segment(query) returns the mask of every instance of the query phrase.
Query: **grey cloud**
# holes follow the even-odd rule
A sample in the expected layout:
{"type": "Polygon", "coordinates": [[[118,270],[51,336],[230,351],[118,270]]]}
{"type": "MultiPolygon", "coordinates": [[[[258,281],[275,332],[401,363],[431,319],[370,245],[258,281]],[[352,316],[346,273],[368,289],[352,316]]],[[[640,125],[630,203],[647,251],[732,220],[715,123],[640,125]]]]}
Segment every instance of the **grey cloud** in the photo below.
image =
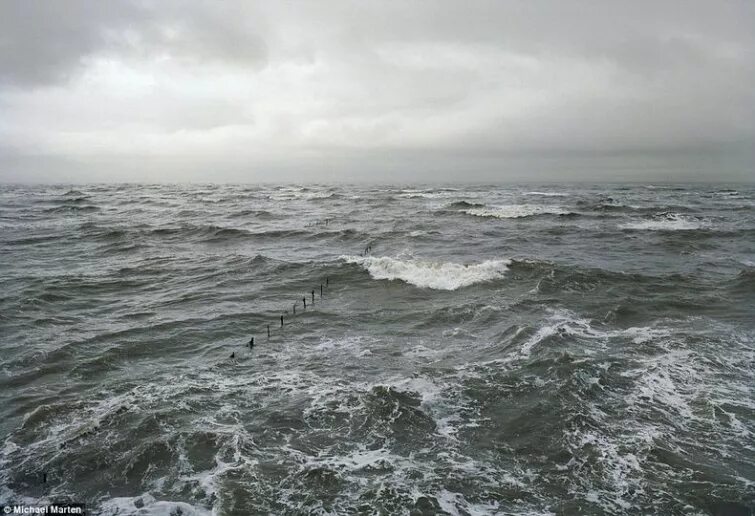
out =
{"type": "MultiPolygon", "coordinates": [[[[108,163],[107,169],[135,175],[116,163],[125,156],[133,156],[175,178],[201,162],[236,179],[253,162],[276,178],[279,170],[327,170],[335,162],[340,170],[365,166],[392,176],[427,166],[448,176],[465,163],[479,172],[536,161],[535,156],[560,156],[580,165],[589,157],[638,163],[673,162],[675,167],[692,168],[673,156],[704,148],[710,155],[737,157],[725,161],[735,175],[750,166],[755,134],[755,3],[743,1],[542,1],[274,2],[187,0],[64,1],[8,0],[0,5],[0,135],[15,168],[29,170],[24,161],[49,164],[57,157],[70,170],[108,163]],[[637,157],[643,152],[653,158],[646,162],[637,157]]],[[[550,160],[540,169],[555,171],[550,160]]]]}
{"type": "Polygon", "coordinates": [[[118,55],[151,55],[163,53],[188,60],[226,60],[244,64],[263,63],[268,53],[264,35],[279,39],[288,37],[282,30],[302,31],[310,37],[310,50],[335,51],[345,55],[367,55],[376,43],[399,41],[439,41],[484,43],[531,55],[552,54],[588,56],[610,60],[632,69],[660,70],[706,59],[710,44],[728,44],[748,53],[751,62],[755,37],[751,29],[755,16],[753,5],[747,2],[478,2],[426,1],[402,3],[366,2],[263,3],[156,0],[101,2],[94,0],[68,0],[60,3],[38,0],[0,2],[0,67],[6,81],[48,82],[68,76],[86,57],[106,52],[118,55]]]}
{"type": "Polygon", "coordinates": [[[68,0],[57,2],[42,0],[14,0],[0,3],[0,82],[19,85],[51,84],[67,80],[83,68],[85,59],[97,56],[107,56],[119,58],[146,58],[163,55],[198,63],[209,61],[230,61],[257,66],[264,63],[266,52],[264,41],[254,32],[253,21],[259,20],[244,3],[149,1],[125,1],[102,2],[94,0],[68,0]]]}
{"type": "Polygon", "coordinates": [[[139,10],[132,3],[81,1],[50,2],[42,0],[0,2],[0,78],[3,82],[24,84],[47,83],[63,80],[80,67],[82,58],[105,47],[108,39],[107,30],[121,30],[140,18],[139,10]]]}

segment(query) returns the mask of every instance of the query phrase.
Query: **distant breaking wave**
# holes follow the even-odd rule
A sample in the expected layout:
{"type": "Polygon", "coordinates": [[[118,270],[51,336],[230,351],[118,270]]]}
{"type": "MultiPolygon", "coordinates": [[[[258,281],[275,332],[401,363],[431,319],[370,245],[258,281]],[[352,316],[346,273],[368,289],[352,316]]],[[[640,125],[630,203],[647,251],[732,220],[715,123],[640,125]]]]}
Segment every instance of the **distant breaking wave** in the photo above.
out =
{"type": "Polygon", "coordinates": [[[707,225],[703,221],[697,218],[688,217],[675,213],[664,213],[654,216],[652,219],[634,222],[630,222],[619,225],[619,229],[638,230],[670,231],[687,230],[695,230],[704,228],[707,225]]]}
{"type": "Polygon", "coordinates": [[[530,191],[532,192],[526,192],[525,195],[535,196],[558,197],[565,197],[570,195],[566,193],[554,192],[530,191]]]}
{"type": "Polygon", "coordinates": [[[505,274],[511,261],[507,260],[488,260],[478,264],[467,265],[450,262],[441,262],[425,261],[414,259],[403,260],[389,257],[372,257],[343,256],[339,258],[349,263],[361,265],[375,279],[400,280],[422,288],[429,288],[439,290],[453,290],[479,283],[502,278],[505,274]]]}
{"type": "Polygon", "coordinates": [[[570,212],[559,206],[554,206],[527,204],[517,204],[511,205],[473,208],[464,210],[464,213],[475,216],[481,217],[504,218],[521,218],[545,214],[556,215],[565,215],[570,212]]]}

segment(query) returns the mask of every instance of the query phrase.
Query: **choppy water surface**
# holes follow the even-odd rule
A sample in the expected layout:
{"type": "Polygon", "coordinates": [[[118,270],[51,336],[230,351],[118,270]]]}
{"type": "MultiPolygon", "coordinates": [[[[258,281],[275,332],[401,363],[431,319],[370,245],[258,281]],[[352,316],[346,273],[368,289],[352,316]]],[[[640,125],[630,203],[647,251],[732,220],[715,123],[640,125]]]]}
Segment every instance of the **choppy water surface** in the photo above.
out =
{"type": "Polygon", "coordinates": [[[572,513],[747,514],[755,505],[755,195],[753,187],[617,185],[415,187],[90,185],[38,187],[5,186],[0,189],[0,438],[0,502],[73,499],[103,514],[527,514],[572,513]],[[257,346],[244,347],[254,334],[257,346]],[[322,300],[318,289],[328,279],[322,300]]]}

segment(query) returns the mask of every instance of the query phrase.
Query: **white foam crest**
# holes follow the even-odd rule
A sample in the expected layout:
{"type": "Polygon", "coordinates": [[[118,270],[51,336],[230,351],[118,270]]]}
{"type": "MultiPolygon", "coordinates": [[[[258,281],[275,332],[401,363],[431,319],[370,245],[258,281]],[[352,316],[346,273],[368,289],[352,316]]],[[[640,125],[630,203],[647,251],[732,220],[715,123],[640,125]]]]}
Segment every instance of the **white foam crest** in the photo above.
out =
{"type": "Polygon", "coordinates": [[[421,399],[421,405],[427,407],[431,404],[436,402],[441,399],[445,386],[434,382],[428,378],[422,377],[414,377],[393,382],[389,382],[388,386],[402,392],[411,393],[415,393],[419,395],[421,399]]]}
{"type": "Polygon", "coordinates": [[[632,327],[621,330],[602,330],[593,327],[590,320],[582,318],[567,310],[555,310],[533,335],[520,347],[520,356],[526,358],[530,356],[532,349],[544,340],[558,333],[565,336],[576,336],[581,338],[607,341],[614,338],[631,338],[634,344],[641,344],[645,342],[666,338],[671,334],[668,329],[648,327],[632,327]]]}
{"type": "Polygon", "coordinates": [[[587,475],[576,475],[575,480],[580,487],[574,490],[578,497],[600,505],[608,512],[626,512],[633,504],[624,497],[629,492],[643,493],[642,479],[644,472],[643,466],[656,441],[662,434],[653,423],[631,424],[631,427],[620,427],[618,434],[602,429],[611,424],[606,421],[607,414],[593,404],[588,410],[598,425],[581,425],[574,429],[564,431],[565,440],[572,454],[572,459],[559,470],[578,472],[588,468],[600,475],[601,482],[590,481],[587,475]]]}
{"type": "Polygon", "coordinates": [[[428,288],[440,290],[453,290],[475,284],[502,278],[508,269],[511,260],[489,260],[476,264],[469,265],[450,262],[441,262],[425,261],[411,258],[405,260],[388,257],[370,257],[343,256],[339,258],[349,263],[359,264],[367,270],[374,279],[400,280],[422,288],[428,288]]]}
{"type": "Polygon", "coordinates": [[[371,350],[367,347],[369,339],[358,336],[356,337],[332,338],[327,338],[323,340],[312,349],[317,352],[328,353],[338,350],[339,354],[345,351],[354,356],[361,357],[367,356],[372,354],[371,350]]]}
{"type": "Polygon", "coordinates": [[[621,229],[640,230],[665,231],[679,231],[700,229],[706,227],[706,223],[698,219],[691,218],[676,214],[667,214],[660,218],[653,218],[655,219],[624,223],[617,226],[621,229]]]}
{"type": "Polygon", "coordinates": [[[532,192],[526,192],[525,195],[535,196],[558,197],[565,197],[569,195],[568,193],[554,192],[530,191],[532,192]]]}
{"type": "Polygon", "coordinates": [[[529,357],[534,346],[541,342],[545,339],[557,333],[558,327],[556,326],[543,326],[531,337],[523,344],[520,350],[521,356],[525,358],[529,357]]]}
{"type": "Polygon", "coordinates": [[[692,365],[696,359],[695,354],[687,350],[676,350],[659,357],[655,357],[639,369],[629,370],[621,375],[628,377],[634,377],[636,382],[634,391],[627,399],[628,405],[642,404],[651,405],[657,410],[666,412],[670,420],[677,420],[675,413],[683,417],[682,421],[689,421],[696,418],[691,404],[700,391],[703,380],[701,373],[692,365]]]}
{"type": "Polygon", "coordinates": [[[460,429],[477,426],[476,422],[469,419],[471,407],[470,400],[461,393],[459,384],[443,383],[437,383],[427,378],[421,377],[416,377],[395,382],[391,386],[397,390],[410,393],[418,394],[421,399],[420,407],[433,418],[436,424],[436,433],[452,441],[457,441],[456,435],[460,429]]]}
{"type": "Polygon", "coordinates": [[[499,506],[498,502],[494,501],[486,504],[477,504],[467,501],[463,495],[459,493],[454,493],[444,489],[434,495],[442,510],[454,516],[460,516],[465,515],[476,516],[495,515],[500,514],[499,506]]]}
{"type": "Polygon", "coordinates": [[[4,466],[0,470],[0,505],[9,505],[13,504],[24,505],[39,505],[46,504],[47,500],[44,498],[36,498],[23,495],[14,491],[8,486],[7,477],[5,477],[4,472],[9,470],[7,465],[0,463],[0,466],[4,466]]]}
{"type": "Polygon", "coordinates": [[[443,352],[435,349],[429,348],[421,344],[419,344],[403,352],[405,356],[413,357],[426,358],[437,356],[443,352]]]}
{"type": "Polygon", "coordinates": [[[474,423],[466,423],[462,415],[468,408],[466,399],[457,391],[456,386],[446,383],[439,383],[425,377],[418,376],[409,378],[395,378],[373,383],[365,382],[353,382],[346,384],[329,384],[321,383],[309,389],[308,394],[311,398],[309,407],[304,410],[305,419],[317,418],[321,413],[340,413],[350,418],[356,408],[346,395],[360,394],[360,405],[365,401],[361,397],[378,387],[388,388],[420,399],[420,408],[436,422],[436,434],[455,441],[455,435],[461,427],[475,426],[474,423]]]}
{"type": "Polygon", "coordinates": [[[357,448],[337,455],[307,456],[302,457],[303,461],[302,470],[325,466],[341,473],[350,472],[356,473],[376,469],[393,470],[393,476],[399,476],[404,472],[412,469],[415,465],[411,459],[394,453],[385,447],[374,449],[368,449],[366,445],[360,444],[357,448]]]}
{"type": "Polygon", "coordinates": [[[571,312],[566,310],[553,311],[546,324],[544,324],[524,343],[520,349],[520,355],[524,358],[529,357],[533,348],[544,340],[558,333],[571,334],[577,334],[584,337],[595,337],[596,335],[593,331],[588,320],[578,317],[571,312]]]}
{"type": "Polygon", "coordinates": [[[403,198],[421,198],[430,199],[455,197],[459,195],[457,191],[432,191],[410,190],[403,190],[402,192],[396,195],[396,197],[403,198]]]}
{"type": "Polygon", "coordinates": [[[333,195],[332,192],[317,192],[295,191],[284,191],[271,195],[270,198],[274,200],[297,200],[301,199],[308,200],[329,198],[333,195]]]}
{"type": "Polygon", "coordinates": [[[559,206],[554,206],[530,204],[515,204],[511,205],[507,205],[486,207],[472,208],[463,211],[470,215],[481,217],[504,218],[520,218],[538,215],[548,214],[559,215],[568,214],[569,211],[559,206]]]}
{"type": "Polygon", "coordinates": [[[634,344],[640,344],[669,337],[670,333],[669,329],[646,327],[631,327],[622,331],[614,332],[625,336],[631,338],[634,344]]]}
{"type": "Polygon", "coordinates": [[[721,191],[719,192],[714,192],[714,195],[724,197],[737,197],[740,195],[738,191],[721,191]]]}
{"type": "Polygon", "coordinates": [[[105,516],[111,516],[128,514],[142,516],[173,516],[180,514],[183,516],[209,516],[213,514],[211,511],[182,502],[163,501],[157,500],[150,494],[146,493],[142,495],[134,497],[117,497],[104,501],[98,509],[98,514],[105,516]]]}
{"type": "Polygon", "coordinates": [[[408,199],[417,198],[435,198],[439,197],[439,195],[431,193],[426,193],[422,192],[420,193],[406,193],[398,194],[397,197],[404,198],[410,198],[408,199]]]}

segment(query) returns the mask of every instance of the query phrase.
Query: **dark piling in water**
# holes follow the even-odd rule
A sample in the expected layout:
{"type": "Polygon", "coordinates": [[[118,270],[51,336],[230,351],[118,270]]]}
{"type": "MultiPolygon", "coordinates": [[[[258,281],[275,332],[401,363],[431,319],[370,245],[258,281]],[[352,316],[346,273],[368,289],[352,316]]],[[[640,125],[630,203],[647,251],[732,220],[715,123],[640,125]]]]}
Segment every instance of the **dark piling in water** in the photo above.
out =
{"type": "Polygon", "coordinates": [[[254,347],[254,337],[252,336],[248,344],[250,349],[254,347]]]}
{"type": "Polygon", "coordinates": [[[326,277],[326,284],[324,285],[328,286],[329,284],[329,277],[326,277]]]}
{"type": "Polygon", "coordinates": [[[43,472],[42,477],[42,483],[47,483],[47,476],[48,476],[46,472],[43,472]]]}
{"type": "Polygon", "coordinates": [[[270,325],[267,325],[267,337],[270,338],[270,325]]]}
{"type": "Polygon", "coordinates": [[[314,288],[311,292],[312,300],[312,304],[314,304],[315,297],[315,293],[314,288]]]}
{"type": "Polygon", "coordinates": [[[321,283],[320,288],[320,296],[322,299],[323,295],[323,286],[321,283]]]}
{"type": "Polygon", "coordinates": [[[305,311],[306,309],[306,299],[304,296],[302,299],[304,307],[305,311]]]}
{"type": "Polygon", "coordinates": [[[282,314],[280,317],[281,329],[284,325],[284,318],[282,314]]]}
{"type": "Polygon", "coordinates": [[[235,352],[232,352],[230,356],[231,359],[235,359],[235,352]]]}

